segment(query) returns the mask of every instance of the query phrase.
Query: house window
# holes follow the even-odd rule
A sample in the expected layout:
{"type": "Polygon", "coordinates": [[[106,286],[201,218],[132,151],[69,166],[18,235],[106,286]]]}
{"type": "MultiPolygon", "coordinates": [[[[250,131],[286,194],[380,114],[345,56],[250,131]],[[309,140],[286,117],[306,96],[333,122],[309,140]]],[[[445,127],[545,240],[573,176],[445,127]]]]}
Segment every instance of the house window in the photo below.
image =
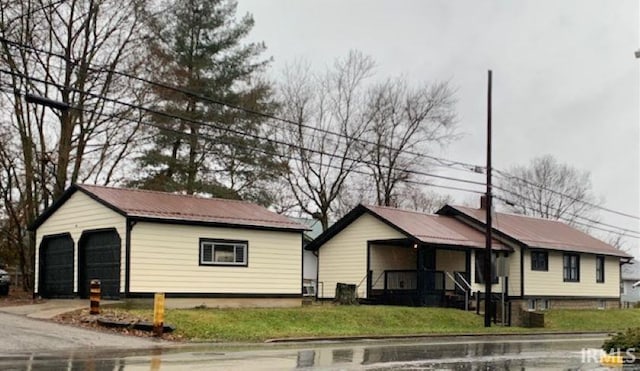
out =
{"type": "Polygon", "coordinates": [[[605,260],[604,256],[596,256],[596,282],[599,283],[604,283],[605,281],[604,271],[605,267],[605,260]]]}
{"type": "Polygon", "coordinates": [[[579,282],[580,278],[580,258],[578,254],[563,254],[563,277],[565,282],[579,282]]]}
{"type": "MultiPolygon", "coordinates": [[[[475,282],[480,284],[484,283],[484,263],[485,251],[484,250],[480,251],[476,251],[475,256],[475,282]]],[[[498,284],[498,278],[496,260],[496,253],[492,251],[491,258],[491,275],[493,284],[498,284]]]]}
{"type": "Polygon", "coordinates": [[[217,240],[206,239],[200,239],[200,265],[242,266],[247,266],[248,241],[217,240]]]}
{"type": "Polygon", "coordinates": [[[537,251],[533,250],[535,251],[531,251],[531,270],[538,271],[548,271],[548,251],[537,251]]]}
{"type": "Polygon", "coordinates": [[[536,300],[534,299],[529,299],[528,302],[528,310],[531,311],[535,311],[536,307],[536,300]]]}
{"type": "Polygon", "coordinates": [[[550,309],[550,304],[548,299],[539,299],[538,302],[538,309],[541,310],[546,310],[550,309]]]}
{"type": "Polygon", "coordinates": [[[602,299],[599,299],[597,302],[597,308],[600,309],[606,309],[606,301],[602,299]]]}

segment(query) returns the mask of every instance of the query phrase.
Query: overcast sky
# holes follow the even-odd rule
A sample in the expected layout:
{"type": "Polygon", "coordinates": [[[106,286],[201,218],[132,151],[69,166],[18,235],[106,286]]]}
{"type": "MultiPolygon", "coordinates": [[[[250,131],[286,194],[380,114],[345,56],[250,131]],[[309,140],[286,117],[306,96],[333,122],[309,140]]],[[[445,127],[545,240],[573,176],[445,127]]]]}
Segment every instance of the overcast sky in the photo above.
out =
{"type": "MultiPolygon", "coordinates": [[[[594,192],[605,199],[605,207],[640,216],[640,59],[634,59],[634,51],[640,48],[640,9],[637,1],[625,0],[545,0],[518,1],[430,0],[401,1],[347,0],[238,0],[239,13],[252,12],[256,23],[250,39],[265,42],[275,71],[298,58],[304,58],[320,68],[356,49],[373,57],[377,63],[376,73],[381,79],[402,74],[418,81],[449,80],[457,90],[460,140],[434,154],[451,159],[484,165],[486,140],[486,99],[487,69],[494,73],[493,131],[493,161],[495,168],[506,169],[513,165],[526,164],[534,157],[549,154],[577,168],[591,171],[594,192]]],[[[602,212],[601,221],[640,231],[640,221],[602,212]]],[[[627,248],[640,257],[638,239],[628,239],[627,248]]],[[[469,196],[454,194],[460,202],[469,196]]]]}

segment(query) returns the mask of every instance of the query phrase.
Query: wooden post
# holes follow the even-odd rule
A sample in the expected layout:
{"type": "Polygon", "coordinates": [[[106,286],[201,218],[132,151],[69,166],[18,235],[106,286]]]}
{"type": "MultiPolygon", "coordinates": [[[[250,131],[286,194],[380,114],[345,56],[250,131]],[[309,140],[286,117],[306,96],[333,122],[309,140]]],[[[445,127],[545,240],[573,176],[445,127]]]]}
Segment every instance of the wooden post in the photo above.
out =
{"type": "Polygon", "coordinates": [[[164,324],[164,315],[165,297],[164,293],[155,293],[154,298],[154,311],[153,330],[154,336],[158,337],[162,337],[164,324]]]}
{"type": "Polygon", "coordinates": [[[101,288],[101,282],[98,280],[91,280],[90,285],[90,315],[96,315],[100,314],[100,310],[101,288]]]}

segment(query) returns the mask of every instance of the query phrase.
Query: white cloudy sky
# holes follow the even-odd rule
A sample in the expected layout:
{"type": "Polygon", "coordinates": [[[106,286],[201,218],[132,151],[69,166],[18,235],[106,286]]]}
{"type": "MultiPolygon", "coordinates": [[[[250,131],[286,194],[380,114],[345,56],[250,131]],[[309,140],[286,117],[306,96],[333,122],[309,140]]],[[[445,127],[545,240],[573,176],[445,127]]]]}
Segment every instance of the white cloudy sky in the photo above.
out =
{"type": "MultiPolygon", "coordinates": [[[[523,1],[425,0],[406,1],[380,0],[238,0],[239,13],[252,12],[256,23],[250,39],[266,42],[275,71],[297,58],[304,58],[320,68],[354,48],[372,56],[377,62],[376,74],[382,78],[402,74],[418,81],[449,80],[457,88],[459,127],[464,137],[435,155],[447,158],[485,165],[486,88],[488,68],[494,71],[493,127],[494,167],[504,169],[517,164],[525,164],[538,155],[551,154],[561,161],[591,172],[594,191],[605,199],[605,207],[640,216],[640,59],[634,59],[634,51],[640,48],[640,7],[636,0],[535,0],[523,1]]],[[[601,221],[640,231],[639,221],[603,212],[601,221]]],[[[640,256],[638,239],[627,239],[627,246],[633,253],[640,256]]],[[[460,202],[468,196],[455,194],[460,202]]]]}

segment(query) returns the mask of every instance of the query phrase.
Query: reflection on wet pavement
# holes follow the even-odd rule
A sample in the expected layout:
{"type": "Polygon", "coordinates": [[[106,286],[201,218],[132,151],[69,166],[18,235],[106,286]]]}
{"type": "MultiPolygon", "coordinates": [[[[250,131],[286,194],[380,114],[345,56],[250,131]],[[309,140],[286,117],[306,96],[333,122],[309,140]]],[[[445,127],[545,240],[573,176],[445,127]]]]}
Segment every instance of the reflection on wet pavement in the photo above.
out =
{"type": "Polygon", "coordinates": [[[276,370],[288,369],[309,370],[476,370],[545,370],[552,369],[585,370],[605,369],[592,360],[585,359],[583,349],[600,347],[603,337],[578,338],[553,336],[545,338],[510,337],[506,339],[495,338],[446,338],[358,342],[336,342],[281,345],[252,345],[242,346],[202,345],[149,350],[97,351],[79,351],[66,354],[16,354],[0,355],[0,369],[31,370],[93,370],[97,371],[130,370],[276,370]]]}

